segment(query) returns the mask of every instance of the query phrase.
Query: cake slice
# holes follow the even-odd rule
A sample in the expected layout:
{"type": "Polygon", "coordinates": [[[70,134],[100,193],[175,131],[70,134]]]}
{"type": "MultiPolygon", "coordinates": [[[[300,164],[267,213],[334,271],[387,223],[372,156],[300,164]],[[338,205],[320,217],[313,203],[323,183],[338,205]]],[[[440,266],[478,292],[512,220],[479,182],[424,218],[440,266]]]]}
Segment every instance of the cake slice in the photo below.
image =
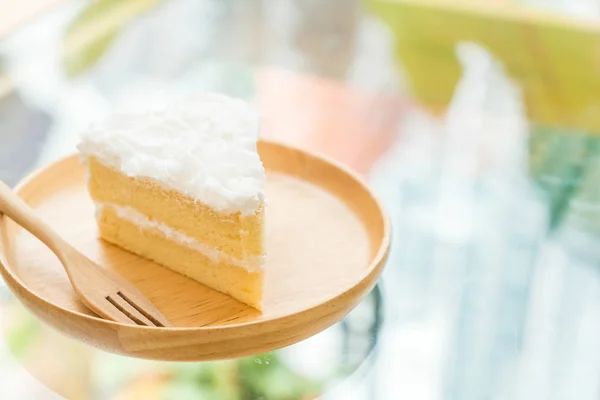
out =
{"type": "Polygon", "coordinates": [[[265,172],[256,149],[259,126],[259,118],[244,101],[215,94],[203,94],[169,106],[162,111],[133,115],[115,115],[85,131],[78,146],[88,172],[88,188],[96,207],[100,236],[105,240],[187,276],[260,310],[263,288],[265,251],[264,246],[264,196],[265,172]]]}

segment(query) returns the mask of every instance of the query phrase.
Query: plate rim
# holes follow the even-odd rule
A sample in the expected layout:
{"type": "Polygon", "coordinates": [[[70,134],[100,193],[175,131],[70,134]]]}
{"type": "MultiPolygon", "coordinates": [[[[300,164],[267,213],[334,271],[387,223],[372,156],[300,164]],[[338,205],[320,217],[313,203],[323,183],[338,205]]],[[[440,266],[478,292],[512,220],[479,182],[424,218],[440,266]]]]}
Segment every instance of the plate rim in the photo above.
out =
{"type": "MultiPolygon", "coordinates": [[[[391,223],[382,203],[359,174],[346,165],[323,154],[296,146],[272,140],[258,139],[263,145],[279,147],[302,153],[310,158],[315,158],[335,167],[354,180],[373,200],[381,217],[383,230],[382,239],[376,254],[372,258],[361,277],[338,294],[309,308],[259,321],[254,320],[224,325],[216,325],[192,327],[154,327],[125,324],[86,314],[60,306],[32,291],[21,279],[7,260],[2,249],[6,241],[5,226],[7,218],[0,214],[0,273],[4,279],[6,284],[17,300],[29,308],[23,301],[24,294],[17,294],[15,289],[24,290],[33,299],[37,302],[60,312],[68,314],[75,318],[82,319],[89,323],[99,323],[118,331],[122,329],[132,329],[140,332],[155,333],[175,332],[179,333],[226,332],[234,332],[240,328],[265,327],[300,317],[304,314],[310,314],[319,309],[326,309],[341,298],[355,291],[368,293],[372,287],[365,291],[360,289],[365,285],[372,286],[376,283],[387,260],[389,253],[391,238],[391,223]]],[[[64,156],[36,169],[23,178],[13,189],[18,194],[21,190],[48,170],[61,164],[80,157],[76,152],[64,156]]],[[[273,331],[268,329],[254,331],[253,335],[273,331]]],[[[332,314],[340,310],[332,310],[332,314]]],[[[32,312],[38,318],[37,312],[32,312]]],[[[328,314],[323,312],[319,316],[328,314]]]]}

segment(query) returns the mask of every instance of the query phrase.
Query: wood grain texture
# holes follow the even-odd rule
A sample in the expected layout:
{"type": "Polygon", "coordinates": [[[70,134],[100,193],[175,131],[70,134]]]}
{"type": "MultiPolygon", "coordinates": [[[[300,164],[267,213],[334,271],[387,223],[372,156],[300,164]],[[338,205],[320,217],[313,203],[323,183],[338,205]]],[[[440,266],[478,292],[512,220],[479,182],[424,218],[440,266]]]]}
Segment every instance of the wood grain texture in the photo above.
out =
{"type": "Polygon", "coordinates": [[[72,246],[56,233],[53,229],[37,216],[34,210],[4,183],[0,181],[0,213],[7,217],[29,232],[46,245],[56,256],[60,261],[73,287],[74,292],[78,295],[79,300],[98,315],[111,320],[129,324],[135,323],[139,325],[169,327],[170,323],[132,284],[110,270],[96,264],[72,246]]]}
{"type": "Polygon", "coordinates": [[[127,279],[161,310],[172,323],[172,328],[143,327],[116,323],[96,318],[77,299],[57,258],[39,241],[7,218],[0,219],[0,241],[3,259],[0,271],[13,293],[42,320],[68,335],[107,351],[148,359],[196,361],[239,357],[262,353],[295,343],[319,332],[343,318],[374,286],[386,259],[389,247],[390,225],[380,205],[358,177],[335,163],[297,149],[269,142],[259,142],[259,151],[267,172],[267,255],[264,308],[262,313],[235,300],[161,266],[98,240],[93,206],[85,187],[85,173],[76,156],[62,160],[29,177],[16,189],[22,198],[67,241],[97,263],[127,279]]]}

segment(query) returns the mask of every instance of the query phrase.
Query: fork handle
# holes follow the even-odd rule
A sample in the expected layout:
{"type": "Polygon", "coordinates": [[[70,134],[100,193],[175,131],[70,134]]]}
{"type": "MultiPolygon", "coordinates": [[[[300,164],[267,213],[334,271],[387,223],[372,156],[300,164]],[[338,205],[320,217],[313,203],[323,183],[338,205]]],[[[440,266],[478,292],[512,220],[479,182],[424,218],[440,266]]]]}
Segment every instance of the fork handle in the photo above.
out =
{"type": "Polygon", "coordinates": [[[0,181],[0,211],[36,237],[49,247],[59,258],[62,258],[63,251],[70,247],[54,230],[37,216],[28,204],[24,201],[12,190],[4,182],[0,181]]]}

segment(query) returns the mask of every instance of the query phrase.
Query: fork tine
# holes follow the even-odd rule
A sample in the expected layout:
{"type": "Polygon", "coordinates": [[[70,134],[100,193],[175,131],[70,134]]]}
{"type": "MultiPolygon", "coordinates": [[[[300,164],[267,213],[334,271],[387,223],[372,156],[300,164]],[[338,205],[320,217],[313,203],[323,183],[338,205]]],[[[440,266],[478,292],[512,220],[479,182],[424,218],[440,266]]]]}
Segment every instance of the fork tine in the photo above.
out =
{"type": "Polygon", "coordinates": [[[139,316],[144,316],[144,324],[148,324],[148,326],[163,327],[171,327],[172,325],[166,317],[152,304],[150,300],[145,297],[134,285],[117,274],[99,267],[103,277],[110,279],[113,283],[111,291],[113,300],[119,300],[118,304],[121,304],[124,309],[127,304],[127,309],[131,314],[136,315],[139,320],[143,320],[139,316]]]}
{"type": "Polygon", "coordinates": [[[101,278],[108,279],[111,281],[111,289],[106,293],[111,294],[112,300],[118,304],[132,316],[134,316],[145,325],[159,327],[171,327],[172,325],[166,317],[131,283],[112,271],[106,270],[96,265],[98,271],[100,271],[101,278]]]}
{"type": "Polygon", "coordinates": [[[106,319],[125,324],[135,324],[135,322],[126,315],[113,306],[112,306],[107,302],[105,306],[101,301],[90,303],[88,298],[81,297],[82,300],[86,306],[92,310],[97,314],[102,317],[106,319]]]}
{"type": "Polygon", "coordinates": [[[144,297],[135,296],[136,292],[119,291],[117,294],[126,302],[135,309],[147,319],[151,321],[154,326],[161,327],[167,327],[171,326],[170,322],[167,319],[155,306],[144,297]]]}
{"type": "Polygon", "coordinates": [[[143,314],[141,313],[134,307],[126,301],[120,296],[119,297],[120,292],[106,297],[107,301],[132,321],[138,325],[155,326],[155,324],[143,314]]]}

